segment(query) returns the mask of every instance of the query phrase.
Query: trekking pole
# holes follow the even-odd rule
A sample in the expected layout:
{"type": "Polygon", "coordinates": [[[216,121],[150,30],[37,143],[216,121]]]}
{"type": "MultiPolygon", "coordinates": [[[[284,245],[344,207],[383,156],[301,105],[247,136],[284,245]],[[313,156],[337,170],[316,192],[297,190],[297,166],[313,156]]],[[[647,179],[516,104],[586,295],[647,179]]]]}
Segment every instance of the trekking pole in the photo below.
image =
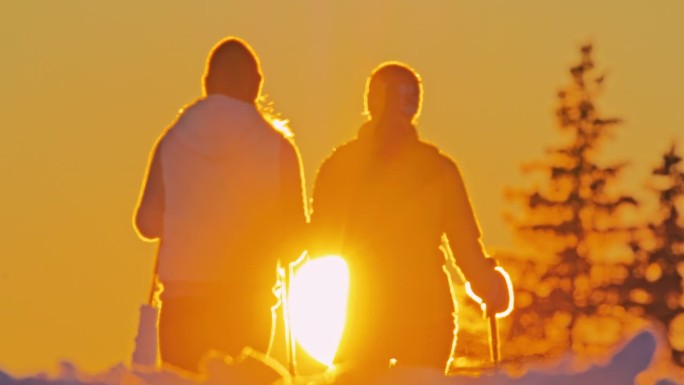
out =
{"type": "Polygon", "coordinates": [[[506,287],[508,298],[508,303],[506,309],[498,314],[493,311],[489,311],[485,308],[489,323],[490,341],[490,352],[492,361],[496,367],[499,365],[501,356],[500,349],[500,339],[498,325],[498,318],[507,316],[513,309],[514,303],[514,296],[512,283],[509,275],[501,266],[495,267],[495,271],[503,277],[506,287]]]}
{"type": "Polygon", "coordinates": [[[289,305],[289,293],[291,281],[292,266],[289,263],[284,269],[284,277],[283,296],[282,300],[285,325],[285,333],[287,353],[288,369],[290,375],[294,377],[296,374],[296,342],[292,328],[289,305]]]}
{"type": "Polygon", "coordinates": [[[490,340],[489,338],[490,346],[490,356],[492,361],[497,368],[500,361],[500,346],[499,337],[498,322],[496,316],[496,314],[487,312],[487,316],[489,324],[489,328],[490,340]]]}
{"type": "Polygon", "coordinates": [[[163,287],[159,281],[157,272],[159,259],[157,258],[155,262],[151,284],[147,302],[140,306],[140,316],[138,326],[137,334],[135,338],[135,346],[131,361],[131,365],[139,365],[145,367],[154,367],[158,365],[160,357],[159,350],[158,325],[160,307],[158,296],[163,287]]]}

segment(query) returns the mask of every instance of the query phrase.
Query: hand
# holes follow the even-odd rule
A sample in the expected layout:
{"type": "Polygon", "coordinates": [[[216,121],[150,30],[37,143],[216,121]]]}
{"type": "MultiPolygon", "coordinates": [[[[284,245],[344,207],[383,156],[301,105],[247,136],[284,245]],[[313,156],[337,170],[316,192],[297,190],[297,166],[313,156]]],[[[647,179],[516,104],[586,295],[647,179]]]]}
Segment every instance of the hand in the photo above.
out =
{"type": "Polygon", "coordinates": [[[486,311],[489,316],[505,312],[508,308],[513,295],[513,294],[509,289],[507,273],[500,267],[495,269],[486,298],[484,298],[486,307],[486,311]]]}

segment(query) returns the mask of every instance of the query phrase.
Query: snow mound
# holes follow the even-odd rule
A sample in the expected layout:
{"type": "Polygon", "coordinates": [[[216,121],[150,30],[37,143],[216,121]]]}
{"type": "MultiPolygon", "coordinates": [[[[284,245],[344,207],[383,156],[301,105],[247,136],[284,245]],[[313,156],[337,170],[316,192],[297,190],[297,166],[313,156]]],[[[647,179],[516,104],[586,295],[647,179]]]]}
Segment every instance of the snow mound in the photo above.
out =
{"type": "Polygon", "coordinates": [[[444,377],[440,371],[424,368],[405,368],[397,367],[377,375],[346,381],[343,374],[335,383],[330,376],[306,377],[292,377],[276,362],[255,353],[237,363],[227,357],[216,354],[210,356],[203,363],[204,370],[202,375],[192,375],[168,368],[160,369],[130,368],[122,364],[116,365],[106,372],[93,375],[83,374],[72,364],[63,362],[57,375],[51,376],[41,374],[23,378],[15,378],[0,370],[0,385],[231,385],[291,384],[296,385],[348,384],[361,385],[538,385],[546,384],[565,385],[684,385],[684,371],[679,370],[647,376],[642,376],[653,363],[659,341],[655,332],[646,330],[637,334],[616,352],[606,364],[594,365],[580,372],[571,370],[573,357],[569,356],[550,367],[531,369],[523,376],[513,377],[502,371],[488,371],[477,377],[459,375],[444,377]]]}

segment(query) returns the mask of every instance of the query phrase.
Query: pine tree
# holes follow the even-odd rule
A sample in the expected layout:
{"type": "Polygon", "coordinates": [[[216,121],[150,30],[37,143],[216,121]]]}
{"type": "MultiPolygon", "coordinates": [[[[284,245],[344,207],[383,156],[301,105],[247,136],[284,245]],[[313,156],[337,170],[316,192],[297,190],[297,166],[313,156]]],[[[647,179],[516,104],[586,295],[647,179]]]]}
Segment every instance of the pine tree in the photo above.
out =
{"type": "Polygon", "coordinates": [[[554,353],[569,348],[590,353],[596,350],[596,345],[608,345],[606,340],[588,338],[584,330],[602,328],[609,334],[619,333],[620,325],[615,321],[617,313],[624,310],[618,307],[619,296],[612,287],[626,278],[627,269],[617,263],[633,258],[625,240],[630,229],[620,224],[619,217],[625,206],[637,206],[636,200],[628,195],[616,195],[610,190],[626,163],[602,166],[598,160],[602,144],[610,135],[613,127],[620,123],[620,119],[604,117],[597,108],[596,101],[603,88],[605,76],[597,74],[592,57],[592,45],[581,46],[581,58],[578,64],[570,68],[571,83],[559,92],[556,112],[557,126],[569,140],[566,144],[547,150],[546,158],[527,167],[526,171],[540,172],[544,176],[541,187],[516,194],[524,203],[523,217],[512,220],[515,230],[524,244],[534,251],[534,255],[515,263],[519,271],[516,308],[512,315],[511,335],[530,340],[543,340],[554,346],[548,346],[536,353],[554,353]],[[597,318],[603,318],[601,323],[596,323],[597,318]],[[595,322],[591,327],[587,322],[595,322]]]}
{"type": "MultiPolygon", "coordinates": [[[[659,217],[657,221],[647,225],[654,245],[650,250],[642,249],[637,260],[630,267],[631,275],[622,287],[628,307],[640,307],[646,316],[663,324],[665,328],[670,329],[673,321],[679,316],[684,321],[684,294],[682,274],[684,270],[684,224],[678,206],[684,204],[684,170],[682,158],[677,152],[676,146],[673,144],[670,150],[662,155],[662,164],[652,170],[653,185],[658,197],[659,217]]],[[[672,358],[678,364],[684,367],[684,346],[680,343],[672,343],[672,358]]]]}

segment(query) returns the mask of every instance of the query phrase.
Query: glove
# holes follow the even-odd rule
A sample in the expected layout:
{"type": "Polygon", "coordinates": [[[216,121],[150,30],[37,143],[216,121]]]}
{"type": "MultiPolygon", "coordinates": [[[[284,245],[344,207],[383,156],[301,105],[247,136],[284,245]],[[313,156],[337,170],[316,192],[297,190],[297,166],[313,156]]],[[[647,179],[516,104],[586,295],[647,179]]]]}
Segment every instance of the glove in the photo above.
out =
{"type": "Polygon", "coordinates": [[[513,295],[511,286],[509,284],[510,280],[507,273],[500,267],[496,267],[493,272],[487,293],[483,299],[486,312],[488,316],[494,315],[506,312],[509,308],[510,303],[513,295]]]}

